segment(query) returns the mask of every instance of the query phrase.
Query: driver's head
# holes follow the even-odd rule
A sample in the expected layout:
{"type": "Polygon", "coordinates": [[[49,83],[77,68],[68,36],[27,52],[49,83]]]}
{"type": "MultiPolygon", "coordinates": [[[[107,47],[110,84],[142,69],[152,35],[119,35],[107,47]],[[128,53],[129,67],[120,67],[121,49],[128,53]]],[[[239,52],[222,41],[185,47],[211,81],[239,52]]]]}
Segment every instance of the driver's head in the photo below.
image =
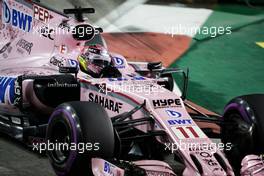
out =
{"type": "Polygon", "coordinates": [[[106,67],[110,65],[111,61],[111,57],[108,52],[103,46],[99,45],[92,45],[85,49],[78,59],[79,61],[81,70],[89,74],[93,77],[97,78],[100,77],[101,71],[106,67]]]}

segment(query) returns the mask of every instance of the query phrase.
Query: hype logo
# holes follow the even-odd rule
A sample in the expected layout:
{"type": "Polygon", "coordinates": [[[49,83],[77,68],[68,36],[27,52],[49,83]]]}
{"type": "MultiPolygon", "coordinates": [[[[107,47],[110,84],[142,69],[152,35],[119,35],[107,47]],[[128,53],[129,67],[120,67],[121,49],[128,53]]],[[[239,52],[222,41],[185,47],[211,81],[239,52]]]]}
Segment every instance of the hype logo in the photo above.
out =
{"type": "Polygon", "coordinates": [[[3,12],[2,10],[3,21],[7,24],[12,24],[12,26],[16,27],[26,32],[29,32],[31,30],[32,26],[32,16],[28,15],[13,8],[14,9],[11,9],[6,1],[3,1],[3,12]]]}

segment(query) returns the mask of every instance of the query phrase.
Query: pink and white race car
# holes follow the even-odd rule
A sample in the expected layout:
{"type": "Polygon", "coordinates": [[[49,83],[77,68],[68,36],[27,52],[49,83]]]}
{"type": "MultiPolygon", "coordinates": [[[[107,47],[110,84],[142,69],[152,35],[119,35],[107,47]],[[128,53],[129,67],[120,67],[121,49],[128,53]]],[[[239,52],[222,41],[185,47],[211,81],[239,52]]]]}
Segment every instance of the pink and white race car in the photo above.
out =
{"type": "Polygon", "coordinates": [[[188,79],[188,72],[177,68],[165,68],[159,63],[129,62],[121,55],[105,51],[107,47],[101,35],[102,29],[93,26],[83,17],[83,13],[94,13],[94,8],[65,9],[63,14],[35,2],[20,0],[2,0],[1,4],[0,89],[0,131],[9,135],[27,144],[35,151],[46,152],[57,175],[133,176],[145,175],[150,176],[173,176],[177,175],[192,176],[231,176],[236,174],[244,176],[264,176],[264,163],[261,155],[264,151],[264,111],[262,107],[264,103],[264,95],[251,95],[243,96],[233,99],[226,107],[222,116],[211,113],[189,102],[186,98],[186,94],[188,79]],[[94,54],[93,59],[98,65],[94,68],[89,68],[91,54],[84,53],[87,49],[94,54]],[[88,73],[92,69],[98,69],[100,65],[104,65],[95,77],[88,73]],[[174,81],[172,74],[182,75],[182,80],[174,81]],[[223,142],[213,141],[209,138],[221,138],[223,142]],[[97,55],[103,56],[103,61],[98,62],[97,55]],[[75,19],[66,15],[74,13],[75,19]],[[180,88],[178,81],[183,83],[182,90],[180,88]]]}

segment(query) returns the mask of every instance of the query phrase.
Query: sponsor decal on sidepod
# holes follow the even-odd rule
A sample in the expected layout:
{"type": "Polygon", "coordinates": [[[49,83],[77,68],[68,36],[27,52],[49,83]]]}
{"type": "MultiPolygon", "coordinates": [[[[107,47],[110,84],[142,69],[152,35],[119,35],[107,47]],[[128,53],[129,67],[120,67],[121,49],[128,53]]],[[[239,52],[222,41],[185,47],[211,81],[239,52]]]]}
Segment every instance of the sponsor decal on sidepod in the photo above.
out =
{"type": "Polygon", "coordinates": [[[5,77],[0,77],[0,103],[11,104],[13,104],[15,100],[15,80],[16,80],[15,78],[5,77]]]}
{"type": "Polygon", "coordinates": [[[99,104],[105,108],[114,112],[115,112],[119,113],[121,108],[123,104],[119,102],[116,102],[105,97],[91,93],[89,93],[89,101],[94,102],[99,104]]]}
{"type": "Polygon", "coordinates": [[[5,1],[3,1],[3,2],[2,16],[4,23],[9,24],[26,32],[30,32],[32,28],[32,23],[33,17],[30,15],[24,13],[14,8],[10,8],[7,2],[5,1]]]}

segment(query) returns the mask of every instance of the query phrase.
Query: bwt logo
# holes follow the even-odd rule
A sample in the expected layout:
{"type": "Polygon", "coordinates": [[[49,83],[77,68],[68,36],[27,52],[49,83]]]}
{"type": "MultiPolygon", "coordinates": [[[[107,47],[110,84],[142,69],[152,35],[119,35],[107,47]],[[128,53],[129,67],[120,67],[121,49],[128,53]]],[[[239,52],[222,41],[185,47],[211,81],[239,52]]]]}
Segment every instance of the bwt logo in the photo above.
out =
{"type": "Polygon", "coordinates": [[[104,167],[104,172],[109,174],[110,176],[114,175],[113,168],[114,167],[109,164],[111,163],[105,162],[104,167]]]}
{"type": "Polygon", "coordinates": [[[122,59],[118,57],[114,57],[114,60],[117,67],[124,67],[124,63],[123,59],[122,59]]]}
{"type": "Polygon", "coordinates": [[[181,119],[177,120],[169,120],[167,121],[169,125],[183,125],[192,124],[192,120],[190,119],[181,119]]]}
{"type": "Polygon", "coordinates": [[[173,117],[177,118],[182,116],[181,113],[180,113],[176,111],[170,110],[166,110],[167,114],[171,117],[173,117]]]}
{"type": "Polygon", "coordinates": [[[110,164],[106,162],[105,162],[104,166],[104,170],[106,173],[110,173],[110,164]]]}
{"type": "Polygon", "coordinates": [[[12,26],[16,27],[24,31],[29,32],[31,30],[32,22],[32,16],[28,15],[13,8],[14,9],[9,8],[9,7],[6,1],[4,1],[3,4],[3,12],[2,10],[3,21],[8,24],[12,24],[12,26]]]}
{"type": "Polygon", "coordinates": [[[68,62],[70,67],[77,68],[78,66],[78,62],[75,60],[69,59],[68,62]]]}

